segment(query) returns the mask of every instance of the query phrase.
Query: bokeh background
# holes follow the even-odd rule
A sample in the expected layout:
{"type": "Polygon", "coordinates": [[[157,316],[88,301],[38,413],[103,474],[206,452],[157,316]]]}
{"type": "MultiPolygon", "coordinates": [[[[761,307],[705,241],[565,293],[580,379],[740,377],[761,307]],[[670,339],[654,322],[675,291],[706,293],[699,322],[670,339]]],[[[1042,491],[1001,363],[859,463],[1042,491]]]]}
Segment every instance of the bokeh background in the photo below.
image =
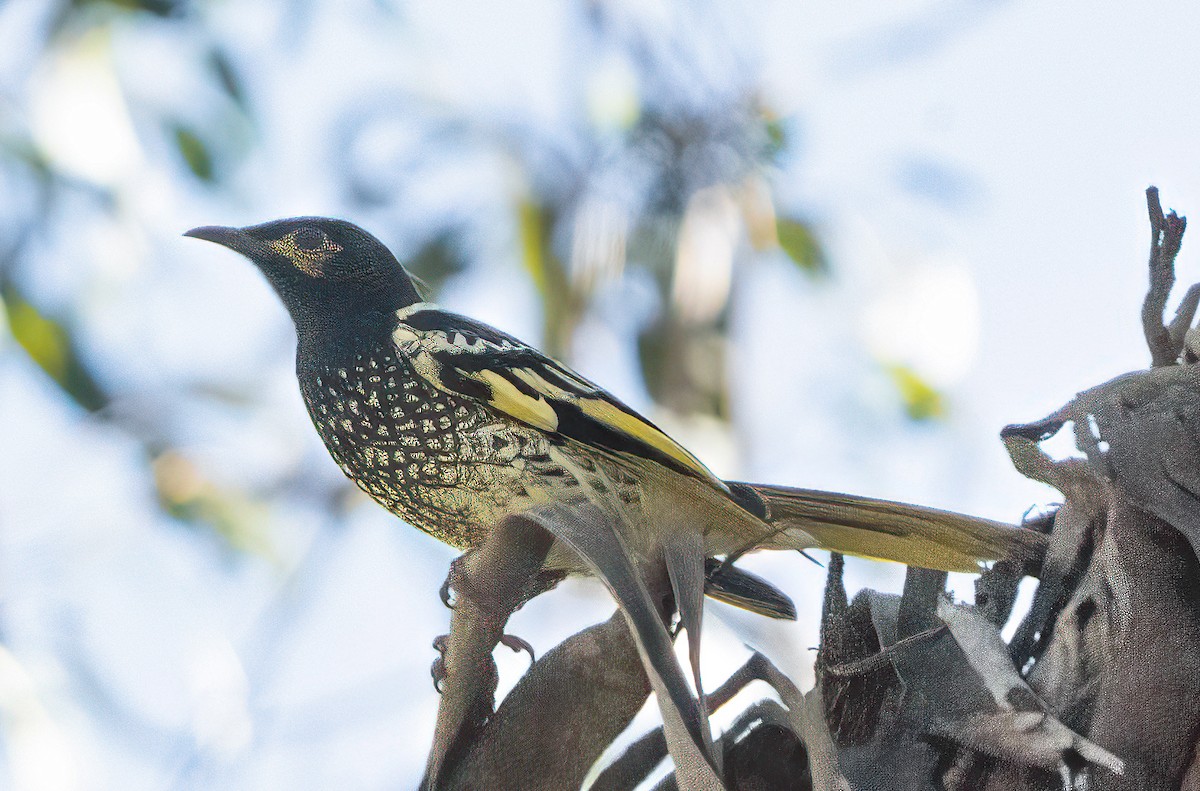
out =
{"type": "MultiPolygon", "coordinates": [[[[1180,212],[1200,212],[1199,7],[1182,3],[1109,4],[906,0],[902,2],[403,2],[399,0],[11,0],[0,7],[0,789],[43,791],[106,789],[397,789],[415,786],[433,730],[432,638],[449,624],[436,592],[453,553],[378,509],[342,479],[309,426],[293,380],[293,332],[284,312],[252,266],[227,251],[179,236],[197,224],[246,224],[303,213],[346,217],[372,230],[401,256],[438,301],[544,346],[667,427],[722,475],[916,501],[1012,521],[1053,495],[1013,473],[996,435],[1002,424],[1041,417],[1081,389],[1147,363],[1137,318],[1148,238],[1142,190],[1153,182],[1180,212]]],[[[713,603],[705,655],[711,684],[757,645],[807,685],[823,570],[795,555],[746,559],[798,600],[800,624],[768,623],[713,603]]],[[[598,584],[573,580],[519,612],[511,629],[542,650],[612,610],[598,584]]],[[[854,561],[850,582],[894,590],[903,569],[854,561]]],[[[503,684],[512,684],[527,660],[502,656],[503,684]]],[[[1185,241],[1181,277],[1200,277],[1185,241]]],[[[970,598],[970,577],[954,578],[955,593],[970,598]]],[[[652,708],[632,730],[653,726],[652,708]]]]}

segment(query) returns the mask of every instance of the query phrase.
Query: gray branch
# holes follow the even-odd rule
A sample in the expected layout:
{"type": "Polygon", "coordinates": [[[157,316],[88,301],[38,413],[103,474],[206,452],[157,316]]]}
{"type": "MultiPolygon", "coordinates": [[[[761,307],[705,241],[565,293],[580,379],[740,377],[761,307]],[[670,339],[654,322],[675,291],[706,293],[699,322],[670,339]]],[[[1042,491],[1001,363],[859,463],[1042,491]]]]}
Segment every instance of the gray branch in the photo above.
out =
{"type": "Polygon", "coordinates": [[[489,659],[508,613],[531,595],[543,539],[510,527],[507,550],[472,553],[461,585],[500,563],[506,571],[483,611],[456,608],[455,619],[473,634],[449,642],[470,659],[457,667],[446,652],[448,716],[441,718],[431,772],[445,788],[578,788],[591,770],[596,791],[633,789],[670,755],[705,761],[661,782],[659,788],[696,787],[924,791],[1045,791],[1059,789],[1179,791],[1200,788],[1200,370],[1200,331],[1192,327],[1200,300],[1200,285],[1190,287],[1171,322],[1163,322],[1186,222],[1161,208],[1156,189],[1147,190],[1152,242],[1142,320],[1153,366],[1085,390],[1040,421],[1006,427],[1000,435],[1018,472],[1061,491],[1063,505],[1026,523],[1048,537],[1043,558],[1000,561],[979,577],[972,607],[947,599],[944,573],[910,567],[901,597],[865,590],[848,602],[838,554],[829,562],[815,688],[806,694],[758,653],[713,693],[692,698],[659,628],[682,602],[685,622],[698,632],[696,552],[676,547],[656,572],[623,556],[619,535],[579,524],[542,524],[589,558],[625,613],[575,635],[539,660],[493,715],[494,670],[489,659]],[[639,709],[653,686],[666,700],[665,727],[647,734],[597,772],[592,766],[639,709]],[[708,713],[725,706],[754,679],[768,682],[779,698],[753,704],[712,741],[705,732],[708,713]],[[1013,610],[1019,582],[1028,575],[1039,580],[1033,603],[1007,644],[1000,635],[1013,610]],[[1039,444],[1069,425],[1085,458],[1053,460],[1039,444]]]}

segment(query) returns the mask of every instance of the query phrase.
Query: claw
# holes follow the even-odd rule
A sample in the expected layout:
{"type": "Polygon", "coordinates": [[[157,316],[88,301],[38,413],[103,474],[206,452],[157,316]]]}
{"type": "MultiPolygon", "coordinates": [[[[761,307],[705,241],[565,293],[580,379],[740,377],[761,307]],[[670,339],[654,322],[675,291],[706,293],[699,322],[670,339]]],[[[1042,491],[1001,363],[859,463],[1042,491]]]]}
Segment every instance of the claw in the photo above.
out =
{"type": "Polygon", "coordinates": [[[451,579],[454,573],[450,573],[447,577],[439,589],[439,595],[444,606],[450,609],[454,609],[455,604],[454,602],[455,596],[451,589],[451,579]]]}
{"type": "Polygon", "coordinates": [[[505,634],[500,637],[499,642],[517,653],[524,651],[528,653],[532,663],[536,661],[535,653],[532,645],[523,639],[514,635],[505,634]]]}
{"type": "Polygon", "coordinates": [[[431,675],[433,679],[435,690],[440,694],[443,692],[444,684],[447,674],[445,663],[445,656],[448,646],[448,641],[449,635],[438,635],[433,641],[432,646],[438,651],[439,656],[431,666],[431,675]]]}
{"type": "Polygon", "coordinates": [[[440,657],[431,665],[431,674],[434,684],[435,690],[438,694],[442,694],[444,690],[444,684],[447,674],[444,658],[440,657]]]}

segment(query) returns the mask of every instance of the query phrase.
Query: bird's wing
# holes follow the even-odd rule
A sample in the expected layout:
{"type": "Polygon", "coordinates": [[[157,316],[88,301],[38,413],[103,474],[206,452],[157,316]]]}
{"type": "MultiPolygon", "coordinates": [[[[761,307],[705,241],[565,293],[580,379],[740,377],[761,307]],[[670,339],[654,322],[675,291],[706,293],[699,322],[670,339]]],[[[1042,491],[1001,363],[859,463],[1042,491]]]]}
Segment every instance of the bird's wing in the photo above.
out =
{"type": "Polygon", "coordinates": [[[642,416],[597,385],[517,339],[484,324],[426,303],[421,303],[399,311],[392,338],[398,349],[412,362],[418,374],[439,389],[483,403],[513,419],[550,434],[616,454],[649,460],[703,481],[728,494],[728,487],[692,454],[642,416]]]}

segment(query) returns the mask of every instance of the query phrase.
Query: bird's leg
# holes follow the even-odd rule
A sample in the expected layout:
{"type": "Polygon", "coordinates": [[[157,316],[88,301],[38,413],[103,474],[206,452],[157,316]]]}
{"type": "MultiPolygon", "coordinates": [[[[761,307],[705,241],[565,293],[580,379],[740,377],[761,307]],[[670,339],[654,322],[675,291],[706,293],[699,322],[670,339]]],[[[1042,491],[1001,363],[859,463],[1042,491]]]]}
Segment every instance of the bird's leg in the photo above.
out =
{"type": "Polygon", "coordinates": [[[530,658],[531,663],[536,661],[535,652],[531,644],[522,638],[515,635],[507,634],[503,634],[500,638],[499,643],[509,648],[516,653],[523,651],[527,652],[530,658]]]}
{"type": "Polygon", "coordinates": [[[452,562],[444,591],[454,591],[450,633],[434,641],[440,655],[433,668],[434,679],[442,692],[434,738],[422,787],[432,789],[455,772],[455,765],[478,736],[493,713],[497,674],[492,652],[500,642],[511,645],[515,638],[506,639],[503,629],[512,613],[533,596],[547,588],[547,576],[540,572],[554,538],[536,522],[516,515],[499,523],[484,543],[452,562]]]}

